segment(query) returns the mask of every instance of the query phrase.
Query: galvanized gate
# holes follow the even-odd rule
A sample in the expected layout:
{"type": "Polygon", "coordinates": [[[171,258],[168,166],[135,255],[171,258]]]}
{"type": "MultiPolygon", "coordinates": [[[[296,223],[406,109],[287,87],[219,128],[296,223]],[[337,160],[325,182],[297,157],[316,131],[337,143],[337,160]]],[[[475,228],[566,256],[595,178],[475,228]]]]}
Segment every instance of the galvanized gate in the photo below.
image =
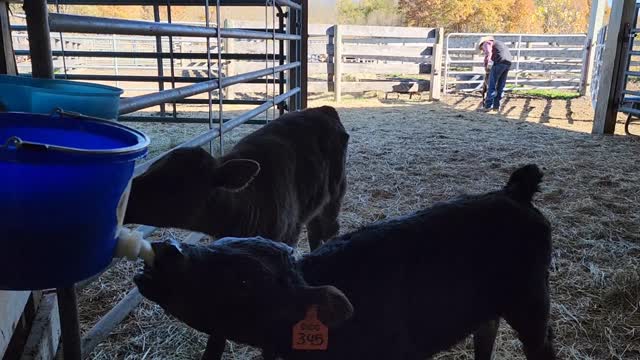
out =
{"type": "Polygon", "coordinates": [[[510,49],[514,59],[507,83],[507,91],[517,89],[556,89],[579,90],[583,85],[583,60],[586,50],[586,34],[496,34],[474,33],[452,33],[447,35],[445,43],[445,57],[444,90],[445,94],[452,91],[472,91],[479,90],[482,85],[485,72],[483,68],[483,59],[477,43],[480,37],[489,35],[505,43],[510,49]]]}
{"type": "Polygon", "coordinates": [[[634,28],[628,27],[626,36],[628,36],[628,44],[623,62],[625,60],[621,96],[615,101],[619,101],[620,106],[619,111],[628,115],[625,125],[625,133],[631,135],[628,129],[631,122],[640,118],[640,44],[636,41],[640,32],[637,23],[640,4],[636,4],[634,20],[634,28]]]}

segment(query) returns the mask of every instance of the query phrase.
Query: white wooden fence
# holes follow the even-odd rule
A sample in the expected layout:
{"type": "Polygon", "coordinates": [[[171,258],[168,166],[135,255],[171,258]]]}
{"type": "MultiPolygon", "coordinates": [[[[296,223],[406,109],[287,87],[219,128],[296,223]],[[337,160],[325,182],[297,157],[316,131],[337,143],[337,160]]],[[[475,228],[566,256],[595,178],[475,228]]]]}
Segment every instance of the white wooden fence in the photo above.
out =
{"type": "Polygon", "coordinates": [[[336,99],[340,98],[340,93],[358,93],[366,91],[405,92],[419,92],[437,89],[430,87],[435,62],[438,66],[441,62],[438,39],[442,37],[443,30],[435,28],[372,26],[330,25],[309,25],[309,93],[319,93],[331,91],[336,92],[336,99]]]}

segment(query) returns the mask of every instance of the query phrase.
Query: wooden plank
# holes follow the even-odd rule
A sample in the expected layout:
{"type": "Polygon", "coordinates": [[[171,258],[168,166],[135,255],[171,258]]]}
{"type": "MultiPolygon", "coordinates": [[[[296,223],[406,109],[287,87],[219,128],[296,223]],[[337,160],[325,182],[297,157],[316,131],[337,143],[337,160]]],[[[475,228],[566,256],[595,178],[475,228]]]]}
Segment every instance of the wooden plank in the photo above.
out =
{"type": "MultiPolygon", "coordinates": [[[[430,65],[426,64],[402,63],[348,63],[342,63],[342,70],[343,74],[379,74],[383,75],[396,74],[416,75],[429,73],[430,65]]],[[[332,63],[309,63],[309,73],[314,75],[323,74],[333,76],[334,67],[332,63]]]]}
{"type": "MultiPolygon", "coordinates": [[[[389,92],[393,91],[406,92],[406,89],[415,88],[415,91],[429,91],[429,80],[418,80],[416,81],[375,81],[353,82],[343,82],[341,92],[344,93],[362,93],[368,91],[380,91],[389,92]]],[[[329,85],[325,82],[321,82],[309,81],[309,93],[325,93],[329,91],[329,85]]]]}
{"type": "Polygon", "coordinates": [[[54,359],[59,345],[61,333],[57,300],[55,294],[48,294],[43,297],[39,307],[23,352],[19,360],[45,360],[54,359]]]}
{"type": "Polygon", "coordinates": [[[442,73],[441,68],[443,61],[444,35],[444,29],[440,27],[437,31],[437,42],[435,45],[433,52],[434,56],[433,57],[431,73],[430,96],[431,101],[435,101],[440,100],[441,96],[441,83],[442,73]]]}
{"type": "Polygon", "coordinates": [[[17,67],[14,54],[13,42],[10,28],[9,9],[9,3],[0,3],[0,46],[2,50],[2,54],[0,57],[0,73],[4,74],[13,75],[17,75],[17,67]]]}
{"type": "Polygon", "coordinates": [[[631,26],[634,20],[635,14],[635,0],[613,0],[602,64],[600,80],[596,105],[594,122],[592,130],[593,134],[614,134],[619,103],[622,76],[624,70],[623,65],[623,57],[626,49],[628,38],[625,34],[625,26],[631,26]]]}
{"type": "Polygon", "coordinates": [[[388,37],[401,38],[399,37],[408,38],[431,38],[435,37],[436,28],[414,27],[403,27],[381,26],[344,25],[343,26],[343,37],[388,37]]]}
{"type": "MultiPolygon", "coordinates": [[[[334,98],[337,103],[339,103],[341,99],[342,85],[342,45],[342,30],[340,25],[334,25],[334,52],[335,50],[334,59],[334,98]]],[[[310,92],[313,90],[309,90],[310,92]]]]}
{"type": "Polygon", "coordinates": [[[409,45],[431,47],[435,42],[435,38],[411,38],[401,37],[397,38],[393,37],[385,37],[383,38],[343,38],[343,43],[348,44],[385,44],[391,46],[398,46],[409,45]]]}
{"type": "MultiPolygon", "coordinates": [[[[300,70],[301,76],[300,93],[301,105],[301,109],[306,109],[308,105],[308,67],[309,55],[307,46],[302,46],[301,51],[301,66],[300,70]]],[[[302,33],[302,44],[308,44],[309,40],[309,0],[301,0],[302,9],[301,13],[302,17],[302,27],[301,25],[302,33]]]]}
{"type": "Polygon", "coordinates": [[[10,342],[16,326],[29,299],[30,292],[24,291],[0,291],[0,358],[2,358],[10,342]]]}
{"type": "MultiPolygon", "coordinates": [[[[400,58],[404,57],[411,58],[416,58],[418,59],[427,57],[432,55],[432,47],[399,46],[377,45],[363,45],[343,44],[342,50],[344,56],[359,56],[363,57],[372,56],[377,56],[396,57],[400,58]]],[[[330,55],[332,52],[332,47],[328,47],[327,50],[330,55]]]]}
{"type": "Polygon", "coordinates": [[[583,86],[581,90],[581,96],[591,92],[591,84],[594,66],[595,54],[595,47],[597,43],[597,35],[602,28],[604,21],[604,17],[606,9],[606,4],[605,0],[594,0],[592,1],[589,27],[586,41],[587,45],[587,50],[585,54],[583,86]]]}

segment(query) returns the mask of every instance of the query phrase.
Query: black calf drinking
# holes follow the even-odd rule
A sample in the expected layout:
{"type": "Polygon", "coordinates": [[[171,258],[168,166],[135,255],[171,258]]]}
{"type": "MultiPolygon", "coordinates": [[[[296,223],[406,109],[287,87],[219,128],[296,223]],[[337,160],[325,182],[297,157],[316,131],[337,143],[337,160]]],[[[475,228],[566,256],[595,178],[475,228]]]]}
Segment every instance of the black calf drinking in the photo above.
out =
{"type": "Polygon", "coordinates": [[[144,174],[133,181],[124,222],[165,227],[173,227],[202,232],[216,237],[233,236],[245,237],[262,236],[291,245],[296,245],[303,225],[307,227],[310,246],[314,250],[325,240],[337,234],[339,226],[337,219],[346,187],[345,166],[348,136],[334,108],[326,106],[286,114],[240,140],[229,153],[220,158],[214,158],[201,148],[184,148],[173,151],[150,167],[144,174]]]}
{"type": "Polygon", "coordinates": [[[552,248],[549,222],[530,202],[543,176],[537,166],[530,165],[516,170],[503,189],[485,194],[466,196],[399,218],[370,225],[349,234],[336,238],[299,260],[295,260],[288,246],[260,238],[225,238],[207,247],[166,242],[152,244],[156,254],[155,263],[134,279],[142,294],[188,325],[207,333],[218,333],[230,339],[262,348],[267,354],[288,359],[422,359],[448,349],[475,331],[477,356],[481,359],[490,359],[497,321],[502,318],[517,331],[528,360],[555,360],[549,324],[549,295],[548,274],[552,248]],[[329,327],[328,336],[304,333],[297,324],[315,304],[319,319],[329,327]],[[326,342],[326,350],[295,350],[299,346],[318,345],[326,342]]]}

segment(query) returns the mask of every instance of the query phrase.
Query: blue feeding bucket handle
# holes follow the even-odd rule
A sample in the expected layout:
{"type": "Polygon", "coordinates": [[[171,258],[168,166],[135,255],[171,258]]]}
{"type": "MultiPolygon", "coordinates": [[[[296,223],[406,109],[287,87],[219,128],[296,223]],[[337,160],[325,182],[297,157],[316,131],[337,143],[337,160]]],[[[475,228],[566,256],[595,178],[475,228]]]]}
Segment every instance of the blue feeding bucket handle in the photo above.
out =
{"type": "Polygon", "coordinates": [[[114,122],[61,112],[52,115],[19,113],[0,113],[0,290],[33,290],[68,286],[99,273],[110,264],[115,251],[119,231],[118,208],[131,180],[136,160],[146,155],[150,139],[143,133],[114,122]]]}

